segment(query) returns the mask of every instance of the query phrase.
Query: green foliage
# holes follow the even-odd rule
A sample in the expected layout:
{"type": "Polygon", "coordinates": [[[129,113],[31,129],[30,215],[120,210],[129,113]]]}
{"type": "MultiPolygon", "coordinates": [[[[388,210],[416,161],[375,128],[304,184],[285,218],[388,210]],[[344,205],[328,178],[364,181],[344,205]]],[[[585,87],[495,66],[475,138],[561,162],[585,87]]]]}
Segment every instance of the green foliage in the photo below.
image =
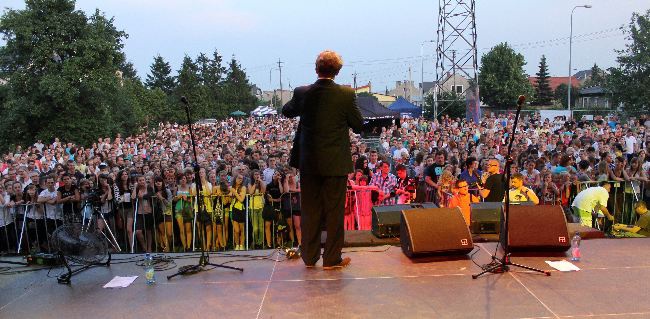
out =
{"type": "Polygon", "coordinates": [[[75,0],[26,0],[26,8],[22,10],[7,9],[0,18],[0,32],[5,43],[0,48],[0,78],[9,81],[0,87],[0,153],[10,149],[15,145],[28,145],[39,139],[49,141],[56,137],[83,145],[94,142],[97,137],[113,136],[117,133],[131,134],[144,125],[156,124],[161,121],[186,122],[184,110],[178,105],[180,96],[186,96],[192,105],[194,119],[209,117],[221,118],[238,109],[247,112],[254,108],[256,101],[245,73],[234,56],[226,68],[216,49],[211,56],[200,54],[195,61],[186,56],[177,74],[173,76],[170,65],[160,56],[155,56],[144,85],[140,80],[132,63],[128,62],[123,51],[123,41],[129,36],[115,27],[113,19],[107,19],[98,9],[90,16],[75,8],[75,0]]]}
{"type": "MultiPolygon", "coordinates": [[[[463,96],[451,91],[444,91],[438,94],[438,116],[447,114],[452,118],[465,118],[466,114],[466,103],[463,96]]],[[[433,94],[425,95],[423,111],[426,117],[433,118],[435,102],[433,94]]]]}
{"type": "Polygon", "coordinates": [[[167,94],[171,94],[176,86],[175,79],[171,74],[171,67],[169,63],[165,61],[162,56],[158,55],[159,56],[154,57],[154,61],[150,67],[150,74],[147,75],[146,84],[147,88],[152,89],[158,88],[167,94]]]}
{"type": "Polygon", "coordinates": [[[548,65],[547,67],[546,59],[543,54],[539,66],[539,70],[537,74],[536,84],[535,91],[535,103],[538,105],[546,105],[550,104],[553,97],[553,92],[550,87],[549,82],[548,65]]]}
{"type": "Polygon", "coordinates": [[[280,97],[279,95],[274,93],[273,97],[272,95],[271,105],[278,109],[282,107],[280,97]]]}
{"type": "Polygon", "coordinates": [[[607,80],[607,76],[606,72],[598,67],[597,64],[593,64],[595,65],[591,68],[591,77],[585,81],[583,86],[586,87],[597,86],[604,87],[606,84],[607,80]]]}
{"type": "Polygon", "coordinates": [[[650,109],[648,102],[650,99],[650,9],[644,15],[634,13],[626,31],[629,42],[624,50],[616,51],[619,55],[617,59],[618,67],[608,69],[611,73],[608,77],[607,84],[608,89],[612,91],[613,95],[613,101],[616,103],[622,102],[624,110],[632,114],[646,114],[650,109]]]}
{"type": "MultiPolygon", "coordinates": [[[[568,84],[564,83],[561,84],[557,86],[554,94],[555,100],[561,103],[564,108],[568,107],[567,101],[568,89],[568,84]]],[[[571,105],[574,106],[576,105],[576,99],[578,98],[579,94],[579,88],[573,85],[572,84],[571,97],[571,105]]]]}
{"type": "Polygon", "coordinates": [[[482,56],[479,78],[481,97],[485,104],[498,107],[508,107],[515,104],[519,95],[524,95],[531,96],[533,92],[532,86],[529,82],[523,68],[526,63],[522,54],[517,53],[506,43],[501,43],[482,56]]]}
{"type": "Polygon", "coordinates": [[[376,100],[378,99],[371,93],[367,92],[362,92],[357,94],[358,97],[371,97],[376,100]]]}
{"type": "Polygon", "coordinates": [[[223,88],[223,95],[227,103],[226,113],[229,114],[234,111],[239,110],[248,113],[254,109],[255,107],[256,98],[251,93],[252,86],[248,81],[246,74],[233,56],[229,64],[223,88]]]}
{"type": "Polygon", "coordinates": [[[7,10],[0,19],[0,31],[4,36],[6,44],[0,48],[0,78],[8,79],[6,95],[0,110],[4,116],[0,122],[0,144],[5,149],[11,145],[32,143],[36,139],[50,140],[55,136],[80,143],[87,143],[95,140],[97,136],[104,136],[121,130],[122,124],[114,121],[113,105],[120,98],[121,82],[118,70],[128,70],[122,48],[126,33],[115,28],[112,19],[107,19],[97,11],[89,17],[75,8],[75,2],[68,0],[27,0],[25,10],[7,10]]]}

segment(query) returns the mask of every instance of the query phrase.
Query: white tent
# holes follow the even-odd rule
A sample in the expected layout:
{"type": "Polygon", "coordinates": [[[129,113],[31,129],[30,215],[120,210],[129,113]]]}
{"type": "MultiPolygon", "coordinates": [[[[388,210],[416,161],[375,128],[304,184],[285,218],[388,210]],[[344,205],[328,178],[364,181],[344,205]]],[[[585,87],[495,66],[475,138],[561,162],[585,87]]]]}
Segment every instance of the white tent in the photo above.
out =
{"type": "Polygon", "coordinates": [[[269,106],[258,106],[256,109],[251,112],[251,115],[256,116],[262,116],[273,115],[277,115],[277,112],[273,107],[269,106]]]}

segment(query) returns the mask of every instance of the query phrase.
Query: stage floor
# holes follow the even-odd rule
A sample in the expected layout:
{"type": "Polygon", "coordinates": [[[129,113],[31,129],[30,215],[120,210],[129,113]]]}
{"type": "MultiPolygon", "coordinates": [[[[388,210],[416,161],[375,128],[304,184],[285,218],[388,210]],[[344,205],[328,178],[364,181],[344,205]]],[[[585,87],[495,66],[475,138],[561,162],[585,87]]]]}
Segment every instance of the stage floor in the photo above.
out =
{"type": "MultiPolygon", "coordinates": [[[[583,260],[576,264],[583,269],[578,272],[561,273],[554,270],[550,277],[517,269],[506,274],[489,274],[474,281],[470,276],[480,270],[470,259],[443,260],[415,262],[405,257],[399,247],[345,248],[345,255],[352,258],[352,265],[342,270],[324,271],[320,266],[307,270],[300,260],[276,261],[272,260],[236,261],[228,264],[245,268],[243,273],[221,268],[185,277],[177,277],[168,281],[165,277],[178,269],[157,272],[158,282],[153,286],[146,286],[142,270],[133,263],[117,264],[117,260],[132,257],[128,255],[114,255],[116,263],[109,268],[97,267],[75,276],[70,286],[57,284],[53,276],[61,273],[61,269],[47,270],[0,276],[0,318],[287,318],[650,318],[650,304],[647,297],[650,278],[650,256],[647,252],[649,239],[595,239],[582,242],[583,260]],[[103,285],[116,275],[140,275],[130,287],[121,289],[102,289],[103,285]]],[[[547,270],[552,269],[543,261],[563,259],[562,255],[550,257],[514,257],[512,261],[547,270]]],[[[474,260],[480,264],[487,263],[497,243],[478,243],[474,260]]],[[[219,263],[248,258],[211,254],[211,262],[219,263]]],[[[178,266],[192,264],[197,258],[176,260],[178,266]]],[[[252,251],[249,255],[266,256],[272,251],[252,251]]]]}

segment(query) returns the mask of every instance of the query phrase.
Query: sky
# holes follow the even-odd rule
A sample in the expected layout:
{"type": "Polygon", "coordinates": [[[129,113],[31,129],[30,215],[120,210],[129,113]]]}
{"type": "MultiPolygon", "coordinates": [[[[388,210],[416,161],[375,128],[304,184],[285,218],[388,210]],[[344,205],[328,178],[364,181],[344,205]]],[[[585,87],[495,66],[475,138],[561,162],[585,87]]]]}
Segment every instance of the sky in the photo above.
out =
{"type": "MultiPolygon", "coordinates": [[[[330,0],[324,1],[302,0],[112,0],[99,1],[78,0],[77,7],[90,15],[97,9],[115,20],[116,27],[129,33],[124,50],[128,60],[134,64],[141,78],[145,79],[155,55],[162,55],[176,72],[186,54],[195,59],[201,51],[210,55],[216,48],[227,61],[233,54],[246,71],[251,82],[264,90],[275,89],[281,84],[277,61],[282,60],[282,81],[284,89],[312,83],[315,79],[314,59],[324,49],[336,50],[343,57],[344,65],[336,81],[343,84],[353,84],[353,74],[357,74],[358,86],[371,82],[374,93],[395,87],[395,81],[412,79],[418,84],[422,76],[426,82],[435,80],[436,33],[438,26],[438,0],[387,1],[383,0],[330,0]]],[[[518,53],[524,54],[526,62],[525,71],[532,76],[536,73],[541,56],[546,55],[550,76],[567,76],[569,72],[569,48],[570,16],[573,6],[591,4],[592,9],[577,8],[573,16],[573,70],[589,69],[595,63],[604,68],[616,66],[617,50],[624,49],[627,40],[619,28],[628,24],[633,12],[643,13],[650,9],[650,0],[478,0],[476,4],[477,45],[479,58],[497,44],[508,41],[518,53]]],[[[24,1],[4,0],[1,8],[24,9],[24,1]]]]}

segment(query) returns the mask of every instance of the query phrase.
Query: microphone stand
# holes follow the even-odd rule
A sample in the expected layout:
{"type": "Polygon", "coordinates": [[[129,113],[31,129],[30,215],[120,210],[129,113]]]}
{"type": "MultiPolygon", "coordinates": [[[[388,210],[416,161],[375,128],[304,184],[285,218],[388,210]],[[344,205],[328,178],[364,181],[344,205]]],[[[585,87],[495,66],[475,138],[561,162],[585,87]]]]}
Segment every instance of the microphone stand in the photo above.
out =
{"type": "Polygon", "coordinates": [[[195,177],[197,207],[198,211],[194,214],[195,223],[200,229],[199,233],[201,236],[201,243],[200,247],[201,253],[198,264],[181,267],[178,272],[167,277],[168,280],[179,275],[193,274],[201,271],[210,270],[203,267],[208,266],[238,270],[243,272],[243,268],[234,267],[225,265],[210,263],[209,260],[209,255],[205,250],[206,243],[205,232],[205,227],[201,213],[204,212],[204,201],[202,183],[199,172],[200,170],[196,149],[196,145],[193,133],[192,124],[190,114],[190,106],[186,97],[182,95],[181,101],[185,106],[186,113],[190,134],[191,142],[193,150],[194,160],[193,166],[195,177]]]}
{"type": "Polygon", "coordinates": [[[505,273],[510,271],[509,265],[545,274],[548,276],[552,275],[549,271],[545,271],[531,267],[511,262],[508,241],[510,202],[509,193],[511,174],[511,167],[513,163],[513,159],[511,155],[515,132],[517,127],[522,106],[525,100],[525,96],[521,95],[518,100],[516,114],[512,131],[508,138],[508,145],[505,168],[505,178],[502,182],[506,191],[505,196],[504,211],[501,217],[501,224],[503,225],[501,234],[503,249],[503,256],[499,259],[496,255],[496,251],[492,258],[493,262],[482,266],[483,271],[478,274],[472,276],[473,280],[487,273],[505,273]]]}

